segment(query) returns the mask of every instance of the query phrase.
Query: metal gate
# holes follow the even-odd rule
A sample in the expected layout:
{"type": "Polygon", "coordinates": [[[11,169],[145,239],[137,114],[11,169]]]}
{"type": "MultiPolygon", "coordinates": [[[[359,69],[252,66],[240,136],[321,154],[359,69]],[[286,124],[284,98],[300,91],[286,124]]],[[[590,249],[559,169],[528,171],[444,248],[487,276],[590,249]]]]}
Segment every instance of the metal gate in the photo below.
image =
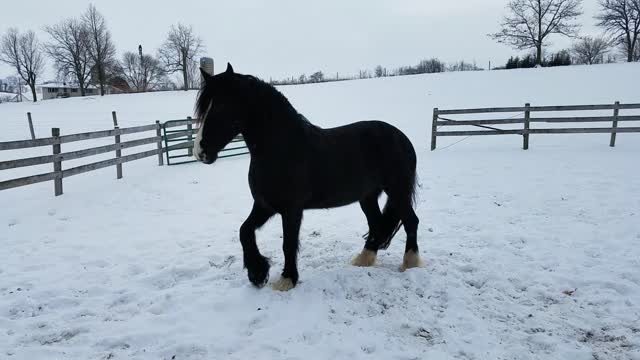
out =
{"type": "MultiPolygon", "coordinates": [[[[193,119],[188,118],[183,120],[174,120],[166,121],[163,125],[163,138],[165,145],[165,149],[167,165],[173,165],[190,163],[197,161],[193,157],[193,145],[194,135],[198,132],[193,127],[193,119]]],[[[220,152],[218,158],[224,158],[249,154],[248,149],[242,136],[238,135],[224,148],[220,152]]]]}

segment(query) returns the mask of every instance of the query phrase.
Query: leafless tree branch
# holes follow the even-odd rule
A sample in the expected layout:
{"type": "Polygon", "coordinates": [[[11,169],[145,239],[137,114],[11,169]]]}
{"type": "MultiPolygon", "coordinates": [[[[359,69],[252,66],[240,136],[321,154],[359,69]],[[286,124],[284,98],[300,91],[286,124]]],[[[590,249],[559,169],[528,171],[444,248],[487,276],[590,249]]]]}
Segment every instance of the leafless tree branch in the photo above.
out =
{"type": "Polygon", "coordinates": [[[107,80],[107,69],[109,69],[110,65],[116,63],[115,57],[116,53],[115,47],[112,41],[110,32],[107,27],[105,18],[98,11],[94,5],[91,3],[82,18],[83,24],[86,28],[88,32],[88,50],[92,63],[94,64],[101,95],[105,94],[105,84],[107,80]]]}
{"type": "Polygon", "coordinates": [[[575,62],[581,64],[599,64],[605,62],[604,55],[608,53],[611,47],[611,41],[601,37],[597,37],[595,38],[587,36],[582,38],[572,46],[572,51],[575,62]]]}
{"type": "Polygon", "coordinates": [[[628,62],[636,61],[634,55],[637,47],[640,47],[640,0],[601,0],[599,4],[600,8],[600,13],[595,17],[598,21],[597,25],[601,27],[615,38],[619,44],[622,44],[626,52],[628,62]]]}
{"type": "Polygon", "coordinates": [[[187,90],[189,86],[189,64],[195,60],[201,54],[204,49],[203,41],[193,33],[193,27],[180,24],[176,25],[172,25],[167,38],[161,47],[158,52],[158,57],[163,64],[167,73],[182,72],[184,89],[187,90]]]}
{"type": "Polygon", "coordinates": [[[33,101],[37,102],[37,94],[35,88],[38,75],[42,73],[44,66],[44,60],[41,47],[34,32],[29,31],[21,35],[16,28],[11,28],[0,40],[0,62],[5,63],[15,69],[18,75],[25,81],[32,91],[33,101]]]}
{"type": "Polygon", "coordinates": [[[46,52],[54,60],[54,64],[59,73],[63,77],[72,76],[77,82],[82,96],[85,96],[85,91],[89,84],[89,80],[93,63],[89,52],[90,42],[90,38],[89,31],[81,21],[71,18],[62,21],[55,25],[45,27],[45,31],[50,35],[51,40],[46,46],[46,52]]]}
{"type": "Polygon", "coordinates": [[[537,63],[542,64],[542,48],[548,37],[553,34],[557,34],[570,37],[575,37],[580,26],[575,22],[576,18],[582,14],[581,7],[582,0],[511,0],[507,6],[508,14],[502,19],[500,32],[488,35],[500,43],[506,44],[520,50],[535,48],[537,52],[537,63]]]}
{"type": "Polygon", "coordinates": [[[150,55],[144,54],[141,59],[139,55],[132,52],[126,52],[123,56],[122,60],[120,63],[120,73],[130,86],[137,91],[144,92],[155,89],[156,87],[160,85],[164,77],[164,71],[159,61],[150,55]]]}

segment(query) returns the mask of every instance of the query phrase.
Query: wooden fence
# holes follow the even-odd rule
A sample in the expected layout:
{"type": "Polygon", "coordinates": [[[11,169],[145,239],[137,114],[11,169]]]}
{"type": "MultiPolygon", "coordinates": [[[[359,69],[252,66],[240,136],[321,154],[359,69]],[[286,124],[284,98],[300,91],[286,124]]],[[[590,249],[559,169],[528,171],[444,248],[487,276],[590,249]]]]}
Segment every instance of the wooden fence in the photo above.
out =
{"type": "Polygon", "coordinates": [[[640,133],[640,127],[618,127],[619,122],[640,121],[640,115],[619,115],[622,110],[640,109],[640,104],[622,104],[615,102],[614,104],[558,106],[532,106],[528,103],[523,107],[484,108],[443,110],[433,109],[433,116],[431,136],[431,150],[436,150],[437,137],[444,136],[510,135],[523,135],[523,149],[529,149],[529,134],[601,133],[610,133],[610,147],[615,146],[616,133],[640,133]],[[539,112],[593,111],[601,111],[604,110],[612,110],[611,116],[543,117],[532,117],[532,113],[539,112]],[[609,127],[540,128],[531,129],[530,123],[591,123],[593,122],[612,122],[609,127]],[[512,118],[473,120],[456,120],[442,117],[442,115],[481,114],[495,114],[498,113],[521,113],[512,118]],[[445,126],[472,126],[482,128],[486,130],[455,131],[440,131],[439,129],[445,126]],[[487,125],[503,125],[506,124],[523,124],[522,129],[513,129],[503,130],[487,125]]]}
{"type": "MultiPolygon", "coordinates": [[[[11,150],[51,146],[51,155],[32,157],[6,161],[0,161],[0,170],[5,170],[45,164],[53,164],[53,171],[41,174],[13,179],[0,182],[0,190],[8,189],[48,181],[54,181],[54,192],[56,196],[63,194],[63,179],[72,176],[112,166],[116,166],[116,179],[122,178],[122,164],[128,162],[157,155],[158,165],[163,165],[163,153],[171,150],[192,146],[190,142],[183,142],[163,148],[162,124],[158,121],[154,124],[119,129],[116,113],[112,112],[114,129],[67,135],[61,135],[59,127],[51,129],[51,137],[28,140],[0,142],[0,150],[11,150]],[[109,137],[113,137],[115,143],[71,152],[62,152],[62,144],[109,137]],[[116,157],[109,159],[66,169],[62,167],[63,161],[67,161],[112,152],[116,157]],[[122,150],[149,144],[157,144],[156,149],[143,151],[123,156],[122,150]],[[121,136],[131,134],[146,133],[151,132],[149,137],[121,142],[121,136]]],[[[195,133],[195,129],[182,131],[165,136],[169,139],[183,137],[195,133]]],[[[191,118],[183,121],[174,122],[173,126],[191,124],[191,118]]]]}

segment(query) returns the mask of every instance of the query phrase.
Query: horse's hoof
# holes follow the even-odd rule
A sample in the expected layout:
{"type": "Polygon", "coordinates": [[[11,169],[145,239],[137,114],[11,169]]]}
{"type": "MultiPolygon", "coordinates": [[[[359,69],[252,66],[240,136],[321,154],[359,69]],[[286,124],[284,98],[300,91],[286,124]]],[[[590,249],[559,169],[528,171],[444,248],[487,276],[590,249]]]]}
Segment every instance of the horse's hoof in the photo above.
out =
{"type": "Polygon", "coordinates": [[[377,253],[373,251],[367,249],[363,249],[361,253],[354,258],[352,259],[351,263],[353,266],[366,267],[372,266],[375,264],[377,253]]]}
{"type": "Polygon", "coordinates": [[[257,263],[250,267],[247,267],[248,273],[248,277],[251,283],[255,286],[259,288],[263,287],[267,284],[269,277],[269,270],[270,266],[267,258],[261,257],[257,262],[257,263]]]}
{"type": "Polygon", "coordinates": [[[284,277],[281,277],[280,279],[275,282],[271,285],[271,288],[276,291],[288,291],[295,287],[295,285],[292,279],[284,277]]]}
{"type": "Polygon", "coordinates": [[[400,272],[403,272],[411,268],[421,267],[425,266],[421,259],[419,254],[412,250],[406,252],[403,259],[403,262],[400,267],[400,272]]]}
{"type": "Polygon", "coordinates": [[[249,279],[252,284],[258,288],[260,288],[264,287],[267,283],[269,279],[269,277],[268,270],[265,276],[261,275],[256,276],[256,275],[249,274],[249,279]]]}

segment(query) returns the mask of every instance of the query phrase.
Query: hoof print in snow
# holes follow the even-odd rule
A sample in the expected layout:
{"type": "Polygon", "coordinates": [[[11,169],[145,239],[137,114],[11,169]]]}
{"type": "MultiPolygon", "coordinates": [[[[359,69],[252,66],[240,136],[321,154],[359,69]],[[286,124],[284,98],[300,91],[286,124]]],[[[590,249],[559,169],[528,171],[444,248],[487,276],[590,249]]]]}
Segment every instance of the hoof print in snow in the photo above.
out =
{"type": "Polygon", "coordinates": [[[626,358],[628,357],[623,357],[633,345],[632,344],[625,335],[612,335],[607,333],[612,329],[605,328],[598,330],[582,330],[581,335],[578,339],[579,342],[588,344],[594,349],[593,356],[594,359],[619,359],[626,358]]]}
{"type": "Polygon", "coordinates": [[[80,334],[89,332],[85,329],[73,329],[71,330],[63,331],[58,333],[54,333],[47,335],[42,336],[35,338],[41,345],[52,345],[58,343],[65,342],[71,339],[80,334]]]}
{"type": "Polygon", "coordinates": [[[577,287],[576,289],[570,290],[564,290],[563,293],[564,294],[568,296],[572,296],[577,290],[577,287]]]}
{"type": "Polygon", "coordinates": [[[420,328],[415,334],[416,337],[420,337],[425,339],[427,340],[431,340],[433,339],[433,335],[427,330],[423,328],[420,328]]]}
{"type": "Polygon", "coordinates": [[[214,267],[219,269],[222,268],[227,268],[231,266],[235,261],[236,260],[235,256],[227,256],[224,261],[220,263],[217,263],[213,260],[209,260],[209,263],[210,267],[214,267]]]}
{"type": "Polygon", "coordinates": [[[433,345],[437,343],[443,343],[443,340],[439,339],[441,338],[438,330],[428,330],[422,327],[420,327],[414,334],[414,336],[425,341],[430,345],[433,345]]]}
{"type": "Polygon", "coordinates": [[[371,354],[375,352],[375,346],[362,346],[361,349],[365,354],[371,354]]]}

